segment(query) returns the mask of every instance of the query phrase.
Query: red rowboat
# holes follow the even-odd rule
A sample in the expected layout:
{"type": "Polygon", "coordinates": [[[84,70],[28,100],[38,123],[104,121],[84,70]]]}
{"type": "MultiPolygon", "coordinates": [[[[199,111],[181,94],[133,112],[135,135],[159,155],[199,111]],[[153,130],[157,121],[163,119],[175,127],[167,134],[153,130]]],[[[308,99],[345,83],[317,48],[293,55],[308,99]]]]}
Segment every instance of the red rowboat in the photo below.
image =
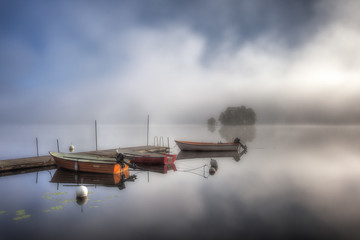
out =
{"type": "Polygon", "coordinates": [[[128,169],[128,165],[121,166],[121,164],[117,163],[115,158],[100,157],[91,155],[87,155],[69,154],[54,152],[49,152],[58,167],[70,170],[77,171],[90,172],[101,173],[114,174],[118,174],[123,171],[128,169]]]}
{"type": "Polygon", "coordinates": [[[126,159],[130,160],[131,163],[134,163],[139,164],[137,163],[146,164],[169,164],[174,163],[174,162],[176,159],[176,155],[167,154],[155,153],[138,154],[136,153],[121,153],[125,158],[126,159]]]}

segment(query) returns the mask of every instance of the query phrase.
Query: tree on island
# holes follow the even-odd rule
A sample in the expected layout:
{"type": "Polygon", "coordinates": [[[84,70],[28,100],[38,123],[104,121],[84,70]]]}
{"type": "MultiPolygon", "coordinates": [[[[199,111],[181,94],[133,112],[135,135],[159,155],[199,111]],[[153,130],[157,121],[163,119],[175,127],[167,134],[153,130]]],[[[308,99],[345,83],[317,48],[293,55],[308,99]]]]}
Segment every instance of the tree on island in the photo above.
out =
{"type": "Polygon", "coordinates": [[[216,121],[214,117],[210,117],[212,118],[208,119],[208,123],[207,121],[208,125],[215,125],[216,123],[216,121]]]}
{"type": "Polygon", "coordinates": [[[256,114],[252,108],[247,108],[244,106],[240,106],[242,107],[228,107],[225,111],[220,114],[219,119],[220,123],[225,126],[226,125],[254,125],[256,122],[256,114]]]}
{"type": "MultiPolygon", "coordinates": [[[[219,130],[220,136],[229,142],[233,141],[237,136],[244,142],[251,142],[255,138],[256,134],[256,130],[255,126],[256,120],[256,114],[252,108],[248,108],[244,106],[239,107],[228,107],[225,111],[220,114],[219,119],[221,126],[219,130]]],[[[216,120],[212,116],[207,122],[209,131],[214,132],[216,129],[216,120]]]]}

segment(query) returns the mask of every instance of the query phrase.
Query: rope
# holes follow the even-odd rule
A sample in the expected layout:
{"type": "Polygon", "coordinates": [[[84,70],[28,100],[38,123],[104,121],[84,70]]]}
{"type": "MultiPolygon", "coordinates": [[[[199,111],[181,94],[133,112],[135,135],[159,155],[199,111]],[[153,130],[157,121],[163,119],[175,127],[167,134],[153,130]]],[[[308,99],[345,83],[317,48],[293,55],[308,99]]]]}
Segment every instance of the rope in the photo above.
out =
{"type": "Polygon", "coordinates": [[[196,170],[200,168],[202,168],[209,165],[206,164],[205,165],[191,169],[180,170],[182,169],[178,170],[179,171],[186,172],[196,170]]]}

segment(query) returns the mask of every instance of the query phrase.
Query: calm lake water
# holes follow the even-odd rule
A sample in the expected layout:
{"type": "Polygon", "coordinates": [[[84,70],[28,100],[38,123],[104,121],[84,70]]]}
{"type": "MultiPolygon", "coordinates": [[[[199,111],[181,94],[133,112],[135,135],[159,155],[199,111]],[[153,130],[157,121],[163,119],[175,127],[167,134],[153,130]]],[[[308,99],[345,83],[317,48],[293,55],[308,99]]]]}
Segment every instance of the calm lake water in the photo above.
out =
{"type": "MultiPolygon", "coordinates": [[[[55,169],[0,177],[0,239],[73,239],[77,238],[90,239],[120,238],[127,239],[220,239],[360,239],[360,126],[264,126],[225,128],[191,125],[167,126],[154,126],[150,130],[150,144],[154,143],[154,136],[163,136],[166,146],[168,137],[173,152],[178,152],[173,139],[201,141],[229,141],[238,135],[248,146],[248,153],[241,156],[213,156],[218,162],[219,167],[215,175],[208,175],[210,156],[182,156],[186,159],[175,160],[175,168],[167,169],[165,174],[151,171],[128,171],[121,182],[112,176],[74,173],[55,169]],[[76,186],[81,181],[89,188],[89,197],[86,202],[76,202],[75,194],[76,186]]],[[[57,149],[56,138],[60,141],[60,151],[67,152],[70,144],[75,145],[75,151],[95,150],[94,125],[59,126],[18,126],[0,126],[0,159],[34,156],[36,152],[35,138],[38,137],[40,156],[57,149]]],[[[146,145],[146,126],[103,125],[98,124],[98,149],[146,145]]]]}

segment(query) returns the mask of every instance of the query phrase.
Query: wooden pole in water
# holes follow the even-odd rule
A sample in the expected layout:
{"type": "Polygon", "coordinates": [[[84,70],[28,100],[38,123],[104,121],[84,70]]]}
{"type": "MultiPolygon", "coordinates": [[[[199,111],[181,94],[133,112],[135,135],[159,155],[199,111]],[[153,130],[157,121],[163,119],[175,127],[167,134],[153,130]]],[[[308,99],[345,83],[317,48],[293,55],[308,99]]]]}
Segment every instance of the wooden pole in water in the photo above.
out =
{"type": "Polygon", "coordinates": [[[147,147],[149,144],[149,116],[148,114],[147,121],[147,147]]]}
{"type": "Polygon", "coordinates": [[[57,138],[57,146],[58,152],[60,152],[59,149],[59,140],[57,138]]]}
{"type": "Polygon", "coordinates": [[[167,137],[168,143],[168,150],[170,153],[170,148],[169,137],[167,137]]]}
{"type": "Polygon", "coordinates": [[[38,158],[39,157],[39,153],[38,144],[38,138],[36,136],[36,142],[37,154],[38,158]]]}
{"type": "Polygon", "coordinates": [[[95,119],[95,138],[96,150],[97,152],[97,124],[95,119]]]}

